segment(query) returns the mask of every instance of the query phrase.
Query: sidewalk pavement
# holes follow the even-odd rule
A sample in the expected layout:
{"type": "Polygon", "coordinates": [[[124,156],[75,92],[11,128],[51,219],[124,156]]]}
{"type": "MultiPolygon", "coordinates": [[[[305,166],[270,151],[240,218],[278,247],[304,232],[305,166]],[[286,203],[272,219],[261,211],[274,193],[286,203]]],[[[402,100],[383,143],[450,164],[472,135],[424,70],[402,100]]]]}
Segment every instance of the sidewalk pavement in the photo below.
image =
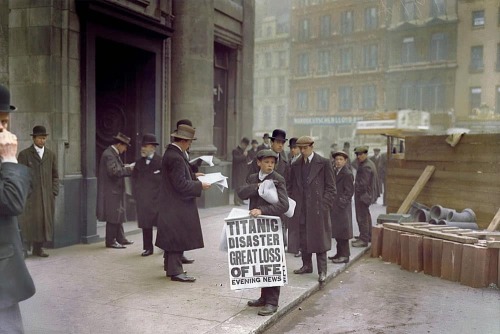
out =
{"type": "MultiPolygon", "coordinates": [[[[260,297],[260,289],[250,289],[231,292],[229,285],[227,254],[218,250],[223,221],[234,206],[229,205],[199,210],[206,248],[186,252],[186,256],[196,260],[193,264],[184,265],[184,269],[197,278],[195,283],[178,283],[166,278],[163,269],[163,251],[157,248],[152,256],[142,258],[142,236],[134,221],[126,224],[128,239],[136,242],[125,249],[109,249],[104,247],[104,242],[87,245],[83,244],[57,249],[48,250],[49,258],[29,257],[26,261],[38,291],[33,297],[20,303],[26,334],[88,334],[127,333],[154,334],[169,333],[212,334],[259,333],[278,320],[302,301],[319,289],[318,275],[315,267],[313,274],[295,275],[291,272],[301,266],[301,259],[286,253],[289,283],[281,289],[279,311],[270,317],[257,316],[258,308],[247,307],[247,300],[260,297]]],[[[354,261],[363,255],[369,248],[351,248],[351,262],[347,264],[328,264],[328,281],[343,271],[354,261]]],[[[377,204],[370,206],[374,225],[378,215],[385,212],[385,207],[377,204]]],[[[353,213],[354,236],[359,234],[353,213]]],[[[334,255],[334,241],[329,256],[334,255]]]]}

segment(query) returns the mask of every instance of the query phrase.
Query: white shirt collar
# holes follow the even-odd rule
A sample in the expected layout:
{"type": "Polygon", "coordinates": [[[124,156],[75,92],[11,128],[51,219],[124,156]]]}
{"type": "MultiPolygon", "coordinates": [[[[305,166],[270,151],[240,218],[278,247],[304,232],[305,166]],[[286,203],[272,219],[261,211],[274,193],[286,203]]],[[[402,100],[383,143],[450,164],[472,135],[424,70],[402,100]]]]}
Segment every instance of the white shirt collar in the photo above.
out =
{"type": "Polygon", "coordinates": [[[175,143],[171,143],[172,145],[176,147],[182,152],[184,152],[180,146],[179,146],[175,143]]]}
{"type": "Polygon", "coordinates": [[[314,152],[312,152],[310,156],[307,158],[309,162],[310,164],[312,160],[312,159],[314,156],[314,152]]]}
{"type": "Polygon", "coordinates": [[[111,146],[115,152],[119,155],[120,153],[117,148],[113,145],[111,145],[111,146]]]}
{"type": "Polygon", "coordinates": [[[264,180],[267,176],[271,174],[273,172],[269,173],[264,173],[261,171],[259,171],[259,179],[260,181],[264,180]]]}

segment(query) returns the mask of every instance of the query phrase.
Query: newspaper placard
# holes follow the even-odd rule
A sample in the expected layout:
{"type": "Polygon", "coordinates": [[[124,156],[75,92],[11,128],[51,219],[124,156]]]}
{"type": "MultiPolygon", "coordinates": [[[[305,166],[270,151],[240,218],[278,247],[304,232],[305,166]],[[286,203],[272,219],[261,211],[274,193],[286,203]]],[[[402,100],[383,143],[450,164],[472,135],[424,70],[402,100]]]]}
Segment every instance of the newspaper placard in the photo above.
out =
{"type": "Polygon", "coordinates": [[[231,290],[276,286],[282,286],[287,283],[287,274],[281,221],[279,217],[271,216],[260,216],[256,218],[246,216],[243,218],[226,218],[226,231],[228,251],[229,277],[231,290]]]}

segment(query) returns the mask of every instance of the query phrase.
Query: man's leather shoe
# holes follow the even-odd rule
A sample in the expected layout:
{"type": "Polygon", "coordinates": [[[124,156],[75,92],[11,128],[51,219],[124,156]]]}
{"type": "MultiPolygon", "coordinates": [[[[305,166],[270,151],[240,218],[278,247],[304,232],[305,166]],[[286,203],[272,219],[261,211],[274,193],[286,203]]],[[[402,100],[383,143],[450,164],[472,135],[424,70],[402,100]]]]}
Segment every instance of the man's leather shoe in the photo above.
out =
{"type": "Polygon", "coordinates": [[[301,251],[299,250],[298,252],[294,254],[294,257],[301,257],[302,255],[301,251]]]}
{"type": "Polygon", "coordinates": [[[151,255],[153,254],[153,250],[146,250],[140,255],[144,257],[147,256],[151,255]]]}
{"type": "Polygon", "coordinates": [[[45,253],[43,249],[33,250],[33,255],[40,257],[49,257],[49,254],[45,253]]]}
{"type": "Polygon", "coordinates": [[[302,266],[301,268],[293,271],[294,274],[301,274],[312,273],[313,271],[314,270],[310,267],[306,266],[302,266]]]}
{"type": "Polygon", "coordinates": [[[132,245],[134,242],[135,241],[125,240],[124,241],[120,243],[123,245],[132,245]]]}
{"type": "Polygon", "coordinates": [[[361,240],[362,239],[358,239],[356,240],[352,242],[351,241],[351,246],[354,247],[367,247],[368,245],[368,243],[361,240]]]}
{"type": "Polygon", "coordinates": [[[181,260],[183,264],[190,264],[194,262],[196,260],[192,259],[189,259],[184,256],[183,255],[181,260]]]}
{"type": "Polygon", "coordinates": [[[196,278],[195,278],[191,276],[187,276],[188,275],[184,274],[185,273],[174,276],[171,277],[171,280],[174,281],[189,283],[192,283],[196,281],[196,278]]]}
{"type": "Polygon", "coordinates": [[[126,247],[117,242],[112,243],[114,244],[106,244],[106,248],[122,249],[126,248],[126,247]]]}
{"type": "Polygon", "coordinates": [[[333,260],[333,259],[337,259],[339,257],[338,254],[333,255],[335,256],[329,256],[328,259],[333,260]]]}
{"type": "Polygon", "coordinates": [[[263,299],[259,298],[260,299],[250,300],[247,303],[248,306],[253,307],[261,307],[266,305],[265,301],[263,299]]]}
{"type": "Polygon", "coordinates": [[[259,310],[258,315],[263,316],[268,316],[273,314],[277,311],[278,307],[278,306],[273,305],[269,304],[266,304],[263,308],[259,310]]]}
{"type": "Polygon", "coordinates": [[[324,273],[320,273],[318,278],[318,282],[320,283],[324,283],[326,280],[326,274],[324,273]]]}
{"type": "Polygon", "coordinates": [[[342,263],[348,263],[349,261],[349,257],[339,257],[331,259],[333,263],[339,264],[342,263]]]}

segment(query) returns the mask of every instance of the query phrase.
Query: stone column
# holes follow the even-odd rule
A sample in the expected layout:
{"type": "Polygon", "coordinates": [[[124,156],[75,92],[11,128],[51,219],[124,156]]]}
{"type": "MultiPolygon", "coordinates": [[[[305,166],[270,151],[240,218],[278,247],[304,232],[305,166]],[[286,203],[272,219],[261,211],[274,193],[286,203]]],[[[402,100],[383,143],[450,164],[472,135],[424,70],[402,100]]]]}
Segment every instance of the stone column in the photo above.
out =
{"type": "Polygon", "coordinates": [[[173,128],[179,119],[190,119],[196,129],[196,139],[191,148],[192,155],[212,154],[217,150],[213,144],[213,123],[214,119],[213,102],[213,89],[214,73],[213,69],[214,23],[214,0],[173,0],[172,5],[175,32],[172,38],[172,51],[171,74],[172,78],[171,97],[171,123],[173,128]]]}

